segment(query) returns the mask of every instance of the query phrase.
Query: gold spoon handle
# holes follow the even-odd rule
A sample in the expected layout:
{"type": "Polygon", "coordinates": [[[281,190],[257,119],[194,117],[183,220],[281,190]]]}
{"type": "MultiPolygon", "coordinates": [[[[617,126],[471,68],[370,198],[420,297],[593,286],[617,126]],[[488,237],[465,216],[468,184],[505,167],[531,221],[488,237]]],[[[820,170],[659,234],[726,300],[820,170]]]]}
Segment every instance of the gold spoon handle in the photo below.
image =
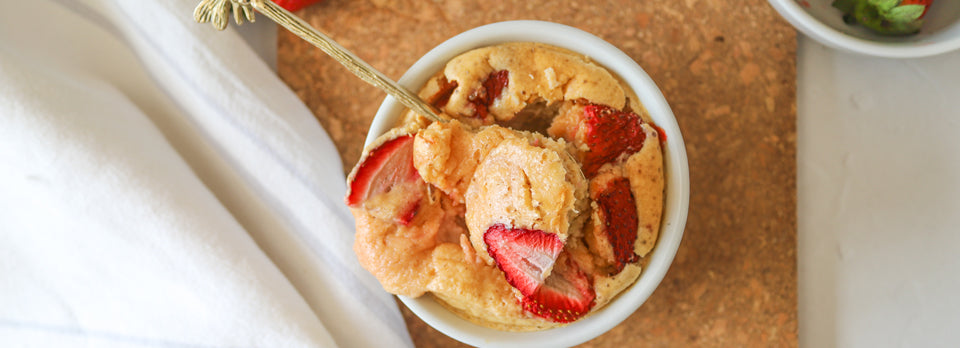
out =
{"type": "Polygon", "coordinates": [[[209,18],[218,30],[225,28],[229,11],[233,11],[238,24],[241,24],[241,11],[247,20],[253,21],[252,7],[294,34],[317,47],[343,65],[353,74],[397,99],[400,103],[417,113],[434,121],[443,121],[428,103],[421,99],[414,93],[393,81],[326,35],[318,31],[302,20],[270,0],[202,0],[195,11],[195,19],[199,22],[206,22],[209,18]]]}

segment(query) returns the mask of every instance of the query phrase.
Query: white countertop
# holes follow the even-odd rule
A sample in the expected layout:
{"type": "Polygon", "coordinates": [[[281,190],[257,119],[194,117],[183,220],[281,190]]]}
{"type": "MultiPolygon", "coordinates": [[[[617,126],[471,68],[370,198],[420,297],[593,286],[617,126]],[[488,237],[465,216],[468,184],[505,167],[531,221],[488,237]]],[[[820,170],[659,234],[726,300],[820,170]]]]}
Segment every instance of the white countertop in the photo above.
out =
{"type": "MultiPolygon", "coordinates": [[[[836,51],[798,34],[798,217],[799,311],[800,341],[802,347],[920,347],[951,346],[960,341],[960,297],[960,223],[960,51],[929,58],[900,60],[866,57],[836,51]]],[[[258,23],[239,27],[247,39],[271,63],[275,62],[275,27],[258,23]]]]}
{"type": "Polygon", "coordinates": [[[914,347],[955,346],[960,340],[960,297],[960,202],[960,51],[922,59],[897,60],[866,57],[831,50],[806,37],[800,36],[798,54],[798,208],[799,318],[802,347],[914,347]]]}

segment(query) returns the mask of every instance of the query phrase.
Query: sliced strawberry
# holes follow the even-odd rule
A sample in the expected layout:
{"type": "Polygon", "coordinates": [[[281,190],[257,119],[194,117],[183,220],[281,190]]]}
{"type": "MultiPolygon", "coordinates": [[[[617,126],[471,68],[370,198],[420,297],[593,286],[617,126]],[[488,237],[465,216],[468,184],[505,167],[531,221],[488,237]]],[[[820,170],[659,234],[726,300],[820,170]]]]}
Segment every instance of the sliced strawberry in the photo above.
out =
{"type": "Polygon", "coordinates": [[[272,0],[273,2],[287,10],[292,12],[297,11],[306,7],[312,4],[322,1],[323,0],[272,0]]]}
{"type": "Polygon", "coordinates": [[[630,181],[624,177],[618,177],[608,181],[603,189],[590,197],[598,204],[597,215],[600,221],[600,230],[594,232],[601,248],[609,248],[611,252],[602,254],[612,254],[614,270],[613,274],[619,273],[628,263],[637,261],[639,257],[634,253],[634,244],[637,238],[637,232],[638,220],[635,200],[630,190],[630,181]]]}
{"type": "Polygon", "coordinates": [[[402,135],[386,141],[363,156],[348,178],[348,190],[346,198],[347,205],[354,208],[365,207],[374,215],[381,218],[393,220],[406,226],[414,218],[423,194],[422,188],[424,184],[413,164],[413,151],[414,135],[402,135]],[[365,205],[369,201],[375,201],[376,204],[365,205]]]}
{"type": "Polygon", "coordinates": [[[507,85],[509,81],[509,71],[505,70],[501,70],[493,72],[483,81],[482,86],[469,95],[468,99],[475,110],[474,117],[485,119],[488,114],[489,107],[495,100],[501,96],[503,90],[507,85]]]}
{"type": "Polygon", "coordinates": [[[509,79],[509,72],[506,70],[502,70],[491,73],[483,83],[483,85],[486,90],[488,104],[493,102],[493,101],[501,96],[503,89],[507,86],[509,79]]]}
{"type": "Polygon", "coordinates": [[[589,178],[594,176],[602,165],[615,160],[624,153],[631,154],[640,150],[645,139],[646,135],[642,127],[643,121],[636,113],[621,111],[602,105],[590,104],[585,107],[582,122],[582,138],[589,150],[584,154],[583,165],[584,174],[589,178]]]}
{"type": "Polygon", "coordinates": [[[521,304],[525,310],[539,316],[558,323],[569,323],[587,314],[594,305],[596,294],[588,277],[574,260],[563,253],[557,262],[551,274],[540,288],[533,295],[522,298],[521,304]]]}
{"type": "Polygon", "coordinates": [[[552,269],[557,258],[563,248],[563,244],[557,235],[541,231],[521,228],[511,228],[501,224],[496,224],[488,228],[484,235],[484,241],[487,245],[488,253],[495,261],[498,267],[504,273],[508,283],[519,290],[523,296],[528,296],[534,294],[544,282],[547,275],[552,269]]]}

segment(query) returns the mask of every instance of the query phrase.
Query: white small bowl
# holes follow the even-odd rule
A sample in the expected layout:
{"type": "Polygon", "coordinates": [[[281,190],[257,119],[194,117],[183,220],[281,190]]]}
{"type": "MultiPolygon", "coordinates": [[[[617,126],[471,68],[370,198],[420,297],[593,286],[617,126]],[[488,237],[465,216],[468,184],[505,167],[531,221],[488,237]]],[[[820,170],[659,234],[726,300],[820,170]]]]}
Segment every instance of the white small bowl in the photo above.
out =
{"type": "MultiPolygon", "coordinates": [[[[686,220],[689,200],[689,182],[687,158],[681,133],[670,107],[653,81],[631,58],[612,45],[593,35],[572,27],[548,22],[534,21],[510,21],[486,25],[465,32],[450,39],[431,50],[413,65],[398,82],[409,89],[416,91],[423,85],[452,58],[471,49],[509,42],[539,42],[561,47],[585,54],[623,79],[635,92],[655,123],[666,132],[666,145],[664,150],[666,191],[662,227],[656,247],[647,257],[652,258],[636,282],[603,308],[583,319],[564,327],[535,332],[506,332],[479,326],[461,318],[444,308],[429,296],[414,298],[400,297],[401,301],[414,313],[431,326],[453,338],[470,345],[489,347],[572,346],[592,339],[611,329],[632,314],[651,294],[661,281],[671,264],[681,240],[686,220]]],[[[389,95],[378,110],[366,139],[367,146],[378,136],[389,130],[398,120],[405,108],[389,95]]]]}
{"type": "Polygon", "coordinates": [[[948,52],[960,48],[960,0],[935,0],[925,18],[925,24],[918,34],[907,36],[887,36],[879,35],[860,25],[849,25],[843,22],[841,11],[831,6],[832,0],[768,0],[771,5],[789,22],[801,32],[825,45],[838,49],[865,55],[892,58],[911,58],[929,56],[948,52]]]}

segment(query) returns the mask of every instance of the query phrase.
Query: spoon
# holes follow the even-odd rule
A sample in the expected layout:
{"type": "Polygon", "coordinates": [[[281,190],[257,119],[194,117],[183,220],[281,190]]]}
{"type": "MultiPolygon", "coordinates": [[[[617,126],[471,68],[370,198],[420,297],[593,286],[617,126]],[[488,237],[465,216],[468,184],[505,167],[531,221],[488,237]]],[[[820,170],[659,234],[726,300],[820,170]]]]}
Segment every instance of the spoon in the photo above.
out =
{"type": "Polygon", "coordinates": [[[241,26],[244,18],[250,22],[254,22],[254,9],[258,11],[299,37],[319,48],[344,66],[352,73],[368,83],[384,91],[389,95],[395,98],[403,105],[420,115],[434,121],[446,121],[447,117],[441,117],[430,105],[406,88],[393,81],[326,35],[318,31],[301,19],[290,12],[269,0],[202,0],[195,9],[194,14],[195,20],[200,23],[210,22],[218,30],[225,29],[229,20],[229,12],[233,12],[236,23],[241,26]]]}

